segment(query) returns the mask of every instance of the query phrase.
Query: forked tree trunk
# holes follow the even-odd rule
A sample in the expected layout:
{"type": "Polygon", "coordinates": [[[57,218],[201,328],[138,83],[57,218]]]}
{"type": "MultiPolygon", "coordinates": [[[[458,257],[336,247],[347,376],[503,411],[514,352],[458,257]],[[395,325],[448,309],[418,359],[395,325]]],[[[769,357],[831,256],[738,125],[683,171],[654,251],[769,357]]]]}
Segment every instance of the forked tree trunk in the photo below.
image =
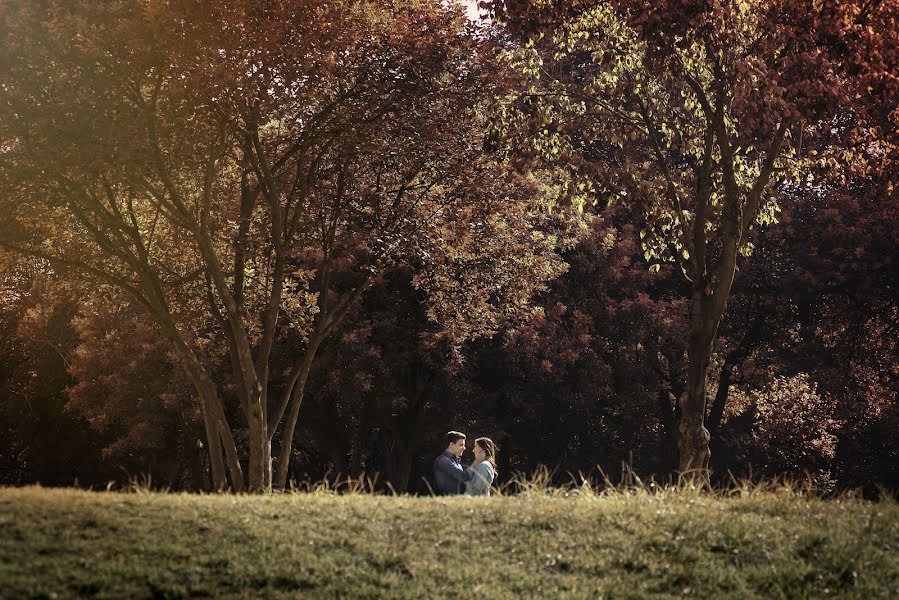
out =
{"type": "Polygon", "coordinates": [[[739,207],[738,201],[730,197],[724,209],[729,215],[724,227],[720,257],[711,279],[699,278],[693,286],[689,340],[688,345],[687,386],[680,400],[681,416],[678,431],[679,469],[682,476],[697,477],[707,481],[711,453],[709,444],[710,436],[705,426],[707,407],[707,378],[713,344],[727,303],[736,270],[736,256],[741,237],[739,207]]]}
{"type": "MultiPolygon", "coordinates": [[[[704,157],[697,173],[697,199],[695,215],[691,225],[693,285],[687,371],[687,387],[680,399],[681,413],[678,436],[679,468],[682,475],[696,475],[707,481],[710,458],[709,433],[705,426],[707,400],[706,383],[713,343],[729,297],[735,273],[739,246],[757,217],[777,159],[792,123],[789,119],[779,123],[772,136],[758,175],[747,191],[738,184],[737,145],[733,142],[725,119],[727,95],[721,92],[714,98],[714,108],[698,80],[688,79],[689,83],[699,97],[710,126],[706,132],[704,157]],[[720,245],[713,261],[709,259],[706,230],[713,188],[712,181],[713,147],[716,143],[718,148],[723,197],[720,245]]],[[[673,193],[674,205],[678,207],[677,194],[673,193]]],[[[721,81],[722,73],[716,73],[721,81]]]]}

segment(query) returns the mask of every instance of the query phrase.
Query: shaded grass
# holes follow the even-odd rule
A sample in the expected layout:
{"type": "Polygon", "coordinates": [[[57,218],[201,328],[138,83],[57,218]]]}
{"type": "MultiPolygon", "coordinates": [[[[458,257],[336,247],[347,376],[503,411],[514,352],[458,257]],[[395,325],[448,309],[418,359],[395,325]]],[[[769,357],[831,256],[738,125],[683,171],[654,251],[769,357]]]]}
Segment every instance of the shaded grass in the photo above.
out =
{"type": "Polygon", "coordinates": [[[536,487],[521,495],[487,498],[414,498],[363,494],[299,493],[260,497],[248,496],[97,492],[32,488],[0,489],[0,598],[354,597],[371,598],[489,597],[580,598],[702,597],[709,598],[899,598],[899,506],[893,501],[869,502],[848,498],[824,500],[789,491],[737,490],[728,496],[702,493],[688,488],[665,489],[652,493],[639,489],[598,493],[587,487],[567,491],[536,487]]]}

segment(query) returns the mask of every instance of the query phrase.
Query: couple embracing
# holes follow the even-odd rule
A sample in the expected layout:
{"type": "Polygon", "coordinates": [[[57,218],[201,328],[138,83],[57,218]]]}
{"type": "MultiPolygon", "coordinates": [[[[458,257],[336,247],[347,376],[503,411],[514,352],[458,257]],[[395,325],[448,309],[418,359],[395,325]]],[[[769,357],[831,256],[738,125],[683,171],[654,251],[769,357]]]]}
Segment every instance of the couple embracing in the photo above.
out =
{"type": "Polygon", "coordinates": [[[496,446],[490,438],[482,437],[476,439],[473,446],[474,462],[468,467],[461,466],[461,459],[466,447],[466,435],[457,431],[451,431],[446,434],[446,450],[436,458],[433,466],[436,491],[439,495],[456,495],[460,494],[489,496],[491,486],[496,476],[496,446]]]}

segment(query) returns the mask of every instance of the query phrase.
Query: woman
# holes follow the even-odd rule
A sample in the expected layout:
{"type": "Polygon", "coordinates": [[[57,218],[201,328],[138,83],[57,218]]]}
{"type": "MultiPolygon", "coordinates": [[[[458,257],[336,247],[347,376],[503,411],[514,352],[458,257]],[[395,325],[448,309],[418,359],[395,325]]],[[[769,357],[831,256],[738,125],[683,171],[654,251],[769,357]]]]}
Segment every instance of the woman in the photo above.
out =
{"type": "Polygon", "coordinates": [[[472,477],[466,487],[465,495],[482,496],[489,496],[491,486],[496,476],[496,446],[490,438],[482,437],[475,440],[473,449],[475,460],[468,469],[472,471],[472,477]]]}

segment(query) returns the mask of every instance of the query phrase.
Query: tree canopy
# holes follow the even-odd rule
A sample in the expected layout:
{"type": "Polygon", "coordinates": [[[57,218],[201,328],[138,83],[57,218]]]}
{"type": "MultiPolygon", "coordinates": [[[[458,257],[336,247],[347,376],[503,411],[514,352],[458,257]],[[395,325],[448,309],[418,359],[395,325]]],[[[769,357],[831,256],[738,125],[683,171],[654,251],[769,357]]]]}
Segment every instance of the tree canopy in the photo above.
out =
{"type": "Polygon", "coordinates": [[[686,388],[681,398],[680,471],[708,468],[710,436],[703,425],[707,409],[706,381],[712,349],[741,257],[753,252],[752,228],[774,224],[791,187],[813,190],[828,187],[827,170],[883,169],[895,150],[889,129],[883,129],[866,99],[877,85],[887,97],[896,92],[890,76],[897,62],[896,39],[879,38],[886,48],[869,57],[872,18],[894,23],[896,9],[860,3],[810,5],[791,1],[674,1],[662,4],[628,1],[514,4],[492,3],[494,15],[511,23],[514,41],[506,57],[530,82],[518,99],[518,111],[505,118],[513,144],[525,145],[536,157],[568,172],[573,193],[605,203],[624,202],[636,209],[646,221],[641,233],[643,254],[653,270],[668,262],[676,264],[692,288],[686,388]]]}
{"type": "Polygon", "coordinates": [[[562,268],[555,250],[565,243],[566,230],[557,235],[540,203],[540,182],[515,172],[484,152],[485,114],[495,95],[488,53],[460,13],[425,2],[304,2],[187,4],[122,0],[110,3],[8,3],[2,11],[11,31],[2,50],[8,73],[2,91],[2,194],[4,206],[0,243],[5,249],[47,261],[56,269],[75,269],[95,285],[121,291],[144,307],[179,354],[203,406],[216,486],[225,485],[224,454],[233,488],[245,488],[235,440],[208,364],[219,351],[227,354],[250,446],[249,490],[271,487],[271,441],[281,425],[283,432],[276,484],[283,487],[304,384],[318,346],[354,305],[375,276],[398,264],[414,265],[435,319],[442,318],[454,343],[495,331],[497,323],[520,310],[532,293],[562,268]],[[276,344],[292,335],[302,340],[302,348],[275,389],[269,364],[276,344]]]}
{"type": "Polygon", "coordinates": [[[448,428],[487,433],[499,442],[502,476],[546,464],[567,471],[632,467],[649,476],[675,473],[810,474],[817,485],[896,485],[897,353],[896,235],[899,111],[899,5],[885,1],[615,0],[482,1],[491,22],[472,24],[458,5],[421,0],[352,0],[189,3],[178,0],[14,0],[0,5],[0,397],[0,480],[71,482],[73,472],[95,484],[143,470],[176,487],[264,491],[300,479],[380,471],[394,489],[428,491],[421,479],[448,428]]]}

